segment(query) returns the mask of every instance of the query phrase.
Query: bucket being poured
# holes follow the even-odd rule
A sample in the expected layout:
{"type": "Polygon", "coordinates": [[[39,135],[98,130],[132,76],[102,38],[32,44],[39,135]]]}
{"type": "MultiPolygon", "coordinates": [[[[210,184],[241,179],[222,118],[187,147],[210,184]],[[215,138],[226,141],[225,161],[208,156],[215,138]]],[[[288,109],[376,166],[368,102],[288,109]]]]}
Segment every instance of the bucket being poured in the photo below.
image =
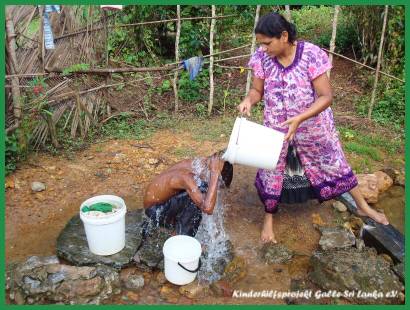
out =
{"type": "Polygon", "coordinates": [[[125,222],[126,206],[124,201],[122,198],[112,195],[99,195],[91,198],[83,202],[80,207],[80,217],[84,225],[86,235],[89,248],[92,253],[98,255],[112,255],[122,250],[125,245],[125,222]],[[83,207],[90,206],[97,203],[107,203],[113,205],[113,211],[107,213],[97,212],[83,212],[83,207]]]}
{"type": "Polygon", "coordinates": [[[183,285],[188,284],[195,280],[197,273],[201,266],[200,258],[202,250],[199,241],[192,237],[184,235],[177,235],[167,239],[163,245],[164,263],[164,273],[167,280],[172,283],[178,285],[183,285]]]}
{"type": "Polygon", "coordinates": [[[268,169],[275,169],[277,163],[281,152],[285,134],[278,131],[256,123],[238,117],[236,118],[227,149],[222,158],[232,164],[236,163],[259,168],[268,169]]]}

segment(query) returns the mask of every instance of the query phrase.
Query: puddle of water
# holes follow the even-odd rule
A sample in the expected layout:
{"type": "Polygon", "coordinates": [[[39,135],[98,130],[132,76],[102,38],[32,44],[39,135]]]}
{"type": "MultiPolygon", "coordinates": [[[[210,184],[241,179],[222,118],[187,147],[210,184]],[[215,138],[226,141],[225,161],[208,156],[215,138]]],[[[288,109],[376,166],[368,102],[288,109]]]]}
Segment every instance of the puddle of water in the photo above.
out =
{"type": "Polygon", "coordinates": [[[384,210],[384,212],[392,225],[399,231],[404,234],[404,221],[405,215],[404,217],[405,203],[405,189],[400,186],[393,186],[385,192],[380,195],[378,202],[373,207],[384,210]]]}

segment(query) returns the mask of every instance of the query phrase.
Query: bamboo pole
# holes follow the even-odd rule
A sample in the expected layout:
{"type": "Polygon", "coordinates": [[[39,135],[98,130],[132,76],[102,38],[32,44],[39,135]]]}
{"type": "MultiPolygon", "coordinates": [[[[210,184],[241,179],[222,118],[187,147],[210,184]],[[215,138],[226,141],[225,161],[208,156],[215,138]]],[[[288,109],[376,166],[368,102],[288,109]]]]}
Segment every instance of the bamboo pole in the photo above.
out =
{"type": "MultiPolygon", "coordinates": [[[[10,71],[13,74],[18,74],[17,70],[18,70],[16,53],[15,49],[16,45],[15,37],[16,37],[12,18],[8,12],[6,20],[7,44],[6,44],[8,55],[8,59],[10,71]]],[[[22,118],[21,113],[22,110],[21,97],[19,86],[19,81],[18,77],[13,77],[11,80],[12,91],[13,109],[13,113],[17,127],[19,127],[22,118]]]]}
{"type": "MultiPolygon", "coordinates": [[[[108,43],[109,45],[108,38],[109,35],[108,30],[108,16],[106,11],[104,9],[103,11],[104,20],[105,34],[105,52],[106,68],[110,67],[109,66],[109,54],[108,43]]],[[[106,108],[108,117],[111,116],[111,107],[108,101],[107,100],[106,102],[106,108]]],[[[107,74],[106,79],[106,85],[110,84],[111,81],[110,80],[111,78],[109,74],[107,74]]],[[[108,96],[108,88],[105,89],[106,93],[106,101],[109,97],[108,96]]]]}
{"type": "Polygon", "coordinates": [[[368,119],[371,119],[372,112],[373,110],[376,93],[377,89],[378,79],[380,68],[382,57],[382,52],[385,33],[387,21],[388,9],[388,5],[385,6],[383,24],[381,36],[378,53],[377,63],[375,77],[371,99],[368,114],[368,119]]]}
{"type": "Polygon", "coordinates": [[[42,72],[45,72],[45,65],[44,61],[45,55],[44,36],[44,23],[43,19],[44,11],[44,7],[42,4],[39,8],[40,27],[39,32],[39,50],[38,48],[39,53],[39,57],[41,65],[42,72]]]}
{"type": "Polygon", "coordinates": [[[285,5],[285,18],[286,18],[288,22],[292,22],[290,9],[290,5],[285,5]]]}
{"type": "MultiPolygon", "coordinates": [[[[252,74],[252,73],[250,70],[247,75],[247,80],[246,87],[245,96],[247,95],[250,89],[252,74]]],[[[259,19],[261,5],[257,5],[255,15],[254,28],[252,29],[255,29],[259,19]]],[[[251,54],[251,55],[255,52],[256,38],[254,31],[253,31],[252,35],[251,54]]]]}
{"type": "MultiPolygon", "coordinates": [[[[334,10],[333,25],[332,30],[332,34],[330,44],[330,49],[331,53],[329,55],[329,61],[331,65],[333,61],[333,53],[335,49],[335,44],[337,29],[338,14],[339,14],[340,7],[339,5],[335,5],[334,10]]],[[[331,70],[328,70],[327,73],[328,78],[330,78],[330,76],[331,70]]]]}
{"type": "MultiPolygon", "coordinates": [[[[181,24],[180,9],[180,5],[177,5],[177,17],[176,30],[175,51],[175,61],[178,65],[179,61],[179,44],[180,36],[181,24]]],[[[178,112],[179,104],[178,91],[178,87],[177,83],[178,79],[178,70],[176,70],[174,74],[173,82],[173,86],[175,99],[175,112],[178,112]]]]}
{"type": "MultiPolygon", "coordinates": [[[[213,74],[214,60],[214,56],[212,56],[210,58],[209,72],[210,86],[210,91],[208,109],[208,115],[211,115],[212,110],[214,102],[214,79],[213,74]]],[[[215,26],[216,20],[212,18],[211,22],[210,31],[210,54],[212,55],[213,53],[214,38],[215,32],[215,26]]],[[[212,16],[213,18],[216,14],[216,6],[212,4],[212,16]]]]}

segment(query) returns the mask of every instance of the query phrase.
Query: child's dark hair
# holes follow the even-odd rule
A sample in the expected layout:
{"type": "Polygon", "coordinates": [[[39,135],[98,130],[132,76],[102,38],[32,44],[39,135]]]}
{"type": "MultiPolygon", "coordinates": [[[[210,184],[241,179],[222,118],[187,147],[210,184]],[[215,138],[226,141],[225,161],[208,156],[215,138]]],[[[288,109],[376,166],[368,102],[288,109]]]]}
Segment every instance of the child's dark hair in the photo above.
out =
{"type": "Polygon", "coordinates": [[[297,34],[295,25],[287,21],[285,17],[280,14],[276,12],[272,12],[261,17],[258,22],[255,28],[255,34],[261,34],[271,38],[274,37],[279,39],[281,36],[283,31],[286,31],[288,34],[288,42],[293,43],[296,39],[296,34],[297,34]]]}
{"type": "MultiPolygon", "coordinates": [[[[221,176],[225,186],[228,188],[229,188],[233,178],[233,165],[227,161],[225,161],[223,167],[221,171],[221,176]]],[[[213,156],[218,156],[216,157],[222,158],[222,156],[225,152],[225,150],[221,150],[213,154],[213,156]]]]}

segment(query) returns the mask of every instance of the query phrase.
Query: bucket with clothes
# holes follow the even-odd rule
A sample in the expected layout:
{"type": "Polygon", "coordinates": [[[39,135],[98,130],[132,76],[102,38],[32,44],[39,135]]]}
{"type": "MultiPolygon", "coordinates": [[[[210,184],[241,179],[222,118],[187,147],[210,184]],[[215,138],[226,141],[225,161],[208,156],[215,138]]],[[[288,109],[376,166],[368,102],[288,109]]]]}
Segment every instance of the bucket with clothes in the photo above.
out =
{"type": "Polygon", "coordinates": [[[241,164],[266,169],[275,169],[282,149],[284,138],[284,134],[278,131],[256,123],[247,120],[246,118],[240,117],[236,118],[227,149],[222,158],[232,164],[241,164]]]}
{"type": "Polygon", "coordinates": [[[164,263],[164,273],[167,280],[172,283],[178,285],[185,285],[194,281],[201,266],[200,258],[202,250],[199,241],[192,237],[184,235],[177,235],[167,239],[163,245],[164,263]]]}
{"type": "Polygon", "coordinates": [[[98,255],[112,255],[122,250],[125,245],[125,222],[126,206],[124,201],[122,198],[112,195],[100,195],[88,199],[81,204],[80,209],[80,217],[84,225],[86,235],[89,248],[92,253],[98,255]]]}

